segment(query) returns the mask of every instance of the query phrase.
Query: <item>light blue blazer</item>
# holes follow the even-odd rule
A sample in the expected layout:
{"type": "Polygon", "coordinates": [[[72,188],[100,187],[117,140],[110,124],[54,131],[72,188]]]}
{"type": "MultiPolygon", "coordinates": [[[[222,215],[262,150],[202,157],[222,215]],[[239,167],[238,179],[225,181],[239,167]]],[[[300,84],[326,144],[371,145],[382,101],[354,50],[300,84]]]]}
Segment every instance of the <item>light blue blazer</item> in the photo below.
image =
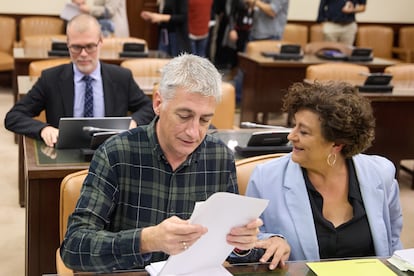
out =
{"type": "MultiPolygon", "coordinates": [[[[315,226],[306,187],[300,166],[291,160],[291,154],[281,157],[257,166],[253,172],[247,188],[246,196],[269,199],[269,204],[261,217],[264,223],[258,238],[263,239],[275,234],[281,234],[286,238],[291,247],[291,254],[289,260],[320,260],[315,226]]],[[[400,237],[402,226],[402,214],[399,197],[399,187],[395,177],[395,166],[388,159],[378,156],[360,154],[353,157],[357,176],[371,231],[375,250],[377,256],[391,256],[395,250],[402,248],[400,237]]]]}

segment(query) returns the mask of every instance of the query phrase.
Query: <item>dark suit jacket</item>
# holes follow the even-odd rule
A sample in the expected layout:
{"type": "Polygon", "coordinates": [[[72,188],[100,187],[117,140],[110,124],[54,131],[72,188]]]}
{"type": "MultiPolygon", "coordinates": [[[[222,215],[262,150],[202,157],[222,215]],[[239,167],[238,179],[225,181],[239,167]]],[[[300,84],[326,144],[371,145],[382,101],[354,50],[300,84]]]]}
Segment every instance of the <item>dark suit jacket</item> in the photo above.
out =
{"type": "MultiPolygon", "coordinates": [[[[18,101],[6,115],[5,120],[5,126],[8,130],[37,139],[41,139],[40,132],[44,127],[50,125],[58,128],[60,117],[73,117],[74,95],[74,79],[73,64],[72,63],[54,67],[43,71],[39,79],[25,97],[18,101]],[[33,117],[38,116],[42,110],[46,110],[46,123],[33,119],[33,117]]],[[[105,112],[105,116],[110,117],[114,117],[127,116],[129,111],[134,120],[140,125],[148,124],[155,116],[153,110],[151,101],[136,84],[129,70],[115,65],[105,64],[101,62],[101,71],[103,83],[105,112]]]]}

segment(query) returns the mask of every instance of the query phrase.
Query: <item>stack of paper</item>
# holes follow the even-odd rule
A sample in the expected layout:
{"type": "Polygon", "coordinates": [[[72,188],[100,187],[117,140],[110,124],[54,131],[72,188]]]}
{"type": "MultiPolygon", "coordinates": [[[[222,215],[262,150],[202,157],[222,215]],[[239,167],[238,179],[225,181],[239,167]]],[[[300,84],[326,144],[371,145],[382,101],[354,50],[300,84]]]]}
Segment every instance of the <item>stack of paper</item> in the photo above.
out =
{"type": "Polygon", "coordinates": [[[402,271],[406,271],[410,270],[414,272],[414,248],[410,248],[412,249],[407,249],[399,250],[395,251],[392,257],[388,259],[388,261],[402,271]]]}
{"type": "Polygon", "coordinates": [[[208,232],[189,248],[181,253],[176,255],[170,256],[166,262],[153,263],[145,268],[152,275],[181,275],[204,276],[216,276],[233,275],[222,266],[227,257],[234,248],[226,242],[226,235],[230,232],[231,228],[244,225],[259,217],[268,204],[268,200],[253,198],[225,192],[220,192],[212,195],[204,202],[197,202],[189,222],[202,225],[208,228],[208,232]]]}

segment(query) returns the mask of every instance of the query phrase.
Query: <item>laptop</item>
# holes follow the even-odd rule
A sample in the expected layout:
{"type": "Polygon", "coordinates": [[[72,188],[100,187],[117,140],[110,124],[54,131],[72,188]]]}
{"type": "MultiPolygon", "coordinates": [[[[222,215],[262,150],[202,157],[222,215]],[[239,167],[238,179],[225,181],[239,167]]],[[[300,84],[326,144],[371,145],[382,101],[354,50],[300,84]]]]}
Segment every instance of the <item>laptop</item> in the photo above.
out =
{"type": "Polygon", "coordinates": [[[377,73],[372,73],[367,76],[367,78],[362,86],[361,85],[357,86],[359,92],[392,92],[393,88],[393,87],[390,83],[392,76],[391,74],[377,73]]]}
{"type": "MultiPolygon", "coordinates": [[[[59,133],[58,140],[56,144],[56,148],[61,149],[90,149],[92,145],[92,137],[97,133],[111,133],[107,138],[112,135],[128,130],[130,125],[131,117],[104,117],[82,118],[77,118],[67,117],[65,118],[61,118],[59,122],[59,133]]],[[[96,141],[94,141],[93,147],[97,148],[96,141]]],[[[100,143],[104,142],[101,138],[100,143]]]]}
{"type": "Polygon", "coordinates": [[[348,57],[347,60],[350,61],[372,61],[373,59],[373,53],[371,48],[354,48],[351,53],[348,57]]]}
{"type": "Polygon", "coordinates": [[[280,52],[264,51],[261,54],[266,57],[271,57],[276,60],[299,60],[303,58],[302,49],[301,51],[301,46],[297,44],[283,44],[280,49],[280,52]]]}

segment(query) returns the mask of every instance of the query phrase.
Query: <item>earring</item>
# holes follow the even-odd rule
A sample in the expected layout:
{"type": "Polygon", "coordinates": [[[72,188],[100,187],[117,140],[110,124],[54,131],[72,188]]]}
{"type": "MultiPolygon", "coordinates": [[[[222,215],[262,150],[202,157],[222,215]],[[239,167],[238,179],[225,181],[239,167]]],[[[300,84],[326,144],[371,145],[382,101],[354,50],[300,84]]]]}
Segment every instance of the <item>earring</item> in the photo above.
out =
{"type": "Polygon", "coordinates": [[[335,155],[337,154],[334,154],[330,153],[327,158],[327,164],[331,167],[333,167],[335,165],[337,156],[335,155]]]}

